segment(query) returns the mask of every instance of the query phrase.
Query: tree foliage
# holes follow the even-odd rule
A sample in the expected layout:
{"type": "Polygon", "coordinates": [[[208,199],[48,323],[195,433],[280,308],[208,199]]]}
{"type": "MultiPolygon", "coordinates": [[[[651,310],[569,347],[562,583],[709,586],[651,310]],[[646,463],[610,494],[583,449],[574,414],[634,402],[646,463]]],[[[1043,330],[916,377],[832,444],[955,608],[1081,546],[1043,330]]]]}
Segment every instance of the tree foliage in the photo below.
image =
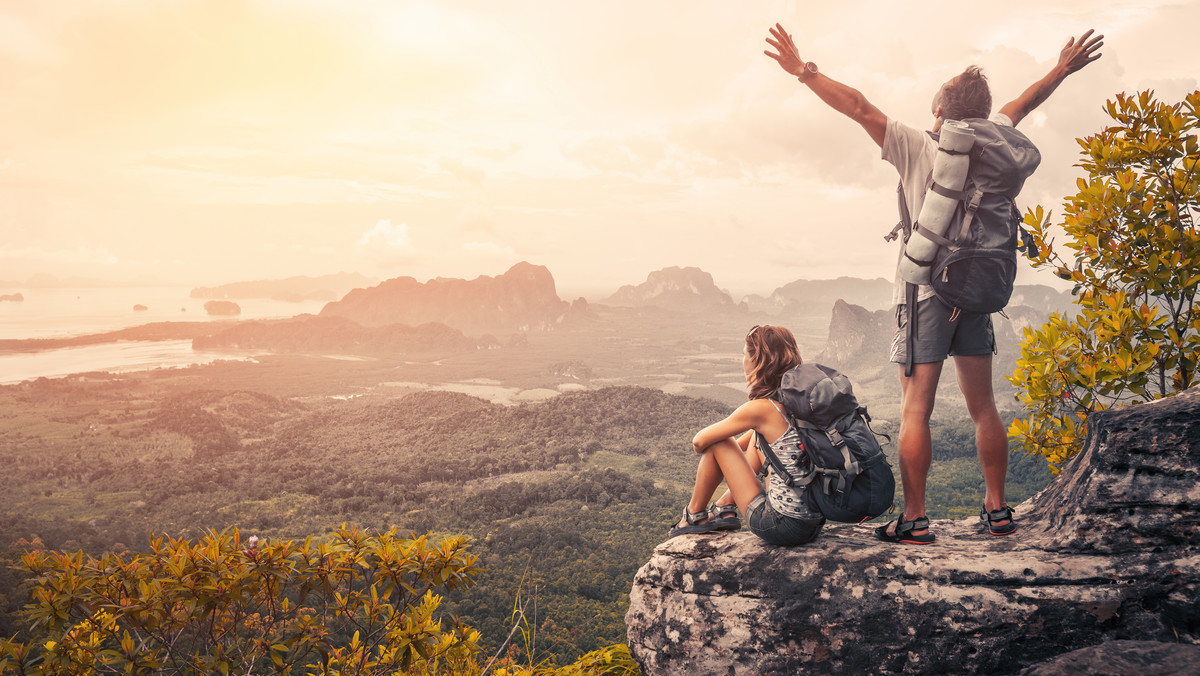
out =
{"type": "MultiPolygon", "coordinates": [[[[463,394],[430,390],[399,397],[287,399],[231,388],[187,374],[149,378],[123,375],[78,381],[48,379],[0,389],[0,464],[7,471],[7,491],[0,505],[0,636],[12,636],[27,626],[19,613],[36,581],[18,563],[30,548],[102,553],[152,552],[150,533],[167,531],[192,540],[232,528],[276,542],[330,532],[345,522],[382,531],[394,526],[402,533],[468,533],[481,570],[471,587],[445,592],[440,611],[457,617],[480,633],[480,651],[503,656],[489,673],[514,672],[502,661],[544,671],[585,658],[622,664],[622,645],[631,583],[691,493],[697,461],[689,441],[696,430],[728,414],[730,405],[639,388],[616,387],[562,395],[546,401],[505,407],[463,394]],[[502,643],[514,625],[513,599],[531,598],[527,619],[530,640],[502,643]],[[235,440],[215,448],[214,440],[235,440]]],[[[932,435],[936,456],[929,497],[932,518],[976,515],[983,494],[969,417],[934,417],[932,435]]],[[[1047,476],[1043,459],[1019,456],[1010,464],[1009,497],[1018,500],[1044,487],[1047,476]]]]}
{"type": "Polygon", "coordinates": [[[195,544],[183,539],[154,539],[149,554],[87,556],[81,553],[32,550],[21,563],[37,577],[26,616],[35,641],[0,643],[0,672],[30,674],[124,673],[279,673],[356,674],[393,673],[398,670],[433,671],[472,659],[480,635],[472,629],[438,621],[434,616],[442,599],[433,591],[469,585],[478,571],[464,537],[451,537],[432,544],[426,536],[402,538],[394,530],[373,535],[343,526],[328,543],[288,541],[277,543],[242,542],[237,530],[209,534],[195,544]]]}
{"type": "MultiPolygon", "coordinates": [[[[74,674],[91,673],[178,674],[454,674],[481,674],[480,634],[469,626],[437,618],[442,598],[435,591],[468,587],[479,572],[465,536],[452,536],[433,542],[428,535],[399,537],[395,529],[374,534],[343,526],[326,542],[260,542],[255,537],[243,542],[237,529],[210,533],[196,543],[174,538],[155,538],[149,554],[88,556],[81,553],[33,550],[21,562],[37,579],[25,614],[30,627],[25,641],[0,639],[0,674],[74,674]]],[[[523,667],[510,659],[489,661],[497,674],[532,676],[538,674],[633,676],[638,671],[624,646],[615,646],[584,655],[577,663],[563,668],[523,667]]]]}
{"type": "Polygon", "coordinates": [[[1134,96],[1120,94],[1105,106],[1114,123],[1097,134],[1078,140],[1087,177],[1078,179],[1078,193],[1066,199],[1061,227],[1066,235],[1067,258],[1054,248],[1049,214],[1039,206],[1024,216],[1036,248],[1033,266],[1053,269],[1059,277],[1074,282],[1076,312],[1071,316],[1055,312],[1041,329],[1025,329],[1022,353],[1011,379],[1027,415],[1012,422],[1008,435],[1028,453],[1046,456],[1055,472],[1083,447],[1088,414],[1114,406],[1145,402],[1187,389],[1195,384],[1200,356],[1200,308],[1195,301],[1200,282],[1200,234],[1196,222],[1200,209],[1200,155],[1196,132],[1200,124],[1200,90],[1173,105],[1157,100],[1149,90],[1134,96]]]}

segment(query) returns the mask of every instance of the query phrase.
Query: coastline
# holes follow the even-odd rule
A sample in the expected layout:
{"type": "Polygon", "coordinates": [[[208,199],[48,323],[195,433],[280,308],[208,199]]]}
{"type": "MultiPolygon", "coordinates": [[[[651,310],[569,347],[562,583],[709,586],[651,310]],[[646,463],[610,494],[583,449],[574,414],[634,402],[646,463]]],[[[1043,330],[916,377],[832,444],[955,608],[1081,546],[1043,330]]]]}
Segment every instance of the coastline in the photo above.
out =
{"type": "Polygon", "coordinates": [[[229,327],[234,322],[196,321],[194,322],[155,322],[112,331],[57,338],[0,339],[0,355],[34,353],[57,349],[88,346],[121,341],[150,341],[190,340],[201,335],[206,335],[215,329],[229,327]]]}

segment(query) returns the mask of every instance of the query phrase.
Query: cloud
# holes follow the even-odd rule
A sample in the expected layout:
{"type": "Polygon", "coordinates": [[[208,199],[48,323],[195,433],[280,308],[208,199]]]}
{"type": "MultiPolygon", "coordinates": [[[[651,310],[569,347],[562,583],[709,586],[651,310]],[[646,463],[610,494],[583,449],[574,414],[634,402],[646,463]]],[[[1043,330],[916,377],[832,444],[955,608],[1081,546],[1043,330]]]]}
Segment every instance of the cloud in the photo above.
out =
{"type": "Polygon", "coordinates": [[[508,143],[507,145],[496,147],[479,147],[474,149],[474,152],[480,156],[495,161],[501,161],[506,160],[514,155],[521,150],[521,145],[514,143],[508,143]]]}
{"type": "Polygon", "coordinates": [[[372,247],[383,246],[393,248],[406,248],[410,246],[409,228],[407,224],[401,223],[393,224],[390,219],[381,219],[369,230],[363,233],[358,241],[358,245],[372,247]]]}
{"type": "Polygon", "coordinates": [[[489,241],[474,241],[463,243],[462,248],[467,252],[484,257],[511,257],[516,256],[516,252],[510,247],[502,245],[489,241]]]}
{"type": "Polygon", "coordinates": [[[1018,205],[1058,207],[1079,174],[1076,138],[1103,128],[1102,102],[1117,92],[1152,86],[1171,101],[1196,85],[1194,49],[1185,39],[1164,39],[1163,26],[1192,26],[1200,16],[1200,3],[1165,0],[1086,6],[1074,0],[1018,0],[1002,15],[970,3],[934,2],[923,14],[902,3],[692,2],[680,13],[680,3],[559,3],[475,0],[338,3],[331,0],[112,0],[108,2],[8,3],[0,11],[0,127],[8,132],[0,159],[0,210],[10,253],[0,268],[71,267],[110,260],[108,251],[72,252],[100,231],[122,266],[186,252],[192,273],[242,279],[271,266],[280,276],[336,264],[375,266],[374,273],[470,277],[507,256],[538,258],[564,283],[587,288],[628,282],[667,264],[699,265],[727,284],[764,293],[799,276],[845,274],[890,275],[897,253],[874,233],[895,223],[894,172],[857,124],[833,110],[764,55],[766,28],[779,20],[825,74],[858,89],[886,115],[921,128],[929,123],[929,100],[939,84],[971,62],[986,68],[999,106],[1050,69],[1066,37],[1094,25],[1106,35],[1105,58],[1072,77],[1022,125],[1042,151],[1044,164],[1027,185],[1018,205]],[[263,255],[261,242],[280,243],[276,255],[263,255]],[[418,226],[377,218],[398,213],[418,226]],[[781,256],[751,267],[764,251],[781,256]],[[820,268],[830,260],[847,269],[820,268]]]}
{"type": "Polygon", "coordinates": [[[438,166],[452,174],[460,180],[464,182],[476,185],[481,185],[485,178],[485,172],[477,168],[472,167],[457,159],[444,157],[439,159],[438,166]]]}
{"type": "Polygon", "coordinates": [[[120,259],[106,248],[81,245],[71,249],[46,249],[35,247],[0,248],[0,260],[40,261],[49,263],[68,264],[98,264],[113,265],[119,263],[120,259]]]}

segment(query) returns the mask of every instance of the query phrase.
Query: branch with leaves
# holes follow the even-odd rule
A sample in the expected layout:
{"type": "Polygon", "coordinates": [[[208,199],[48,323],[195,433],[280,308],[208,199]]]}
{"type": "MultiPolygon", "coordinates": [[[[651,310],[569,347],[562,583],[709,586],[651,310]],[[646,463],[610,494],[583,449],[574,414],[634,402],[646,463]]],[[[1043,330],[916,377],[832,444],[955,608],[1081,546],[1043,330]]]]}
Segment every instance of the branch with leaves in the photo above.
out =
{"type": "Polygon", "coordinates": [[[1196,384],[1200,359],[1200,311],[1195,302],[1200,285],[1200,232],[1195,221],[1200,212],[1200,90],[1173,105],[1156,100],[1149,90],[1134,96],[1120,94],[1105,106],[1114,123],[1095,135],[1078,140],[1087,177],[1077,180],[1078,192],[1065,200],[1062,223],[1053,227],[1050,212],[1039,206],[1027,212],[1024,219],[1034,244],[1033,265],[1074,283],[1076,313],[1071,317],[1055,314],[1041,329],[1025,329],[1021,356],[1011,377],[1027,415],[1012,422],[1008,436],[1028,453],[1047,456],[1054,471],[1083,448],[1088,414],[1114,406],[1145,402],[1187,389],[1196,384]],[[1066,234],[1066,255],[1055,248],[1055,227],[1066,234]]]}

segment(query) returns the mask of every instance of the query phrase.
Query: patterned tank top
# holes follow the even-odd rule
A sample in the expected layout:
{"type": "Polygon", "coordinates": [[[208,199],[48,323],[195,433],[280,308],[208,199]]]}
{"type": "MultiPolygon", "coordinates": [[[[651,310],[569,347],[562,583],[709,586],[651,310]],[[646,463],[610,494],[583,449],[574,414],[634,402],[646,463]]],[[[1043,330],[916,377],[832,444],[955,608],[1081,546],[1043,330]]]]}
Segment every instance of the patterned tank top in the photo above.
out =
{"type": "MultiPolygon", "coordinates": [[[[775,442],[769,442],[772,449],[786,469],[798,480],[811,472],[811,464],[808,460],[798,431],[784,413],[777,402],[769,400],[789,424],[786,430],[775,442]]],[[[804,498],[785,483],[784,479],[771,469],[769,473],[767,492],[770,505],[780,514],[799,519],[810,520],[823,518],[821,514],[813,510],[804,498]]],[[[770,467],[764,459],[764,467],[770,467]]]]}

